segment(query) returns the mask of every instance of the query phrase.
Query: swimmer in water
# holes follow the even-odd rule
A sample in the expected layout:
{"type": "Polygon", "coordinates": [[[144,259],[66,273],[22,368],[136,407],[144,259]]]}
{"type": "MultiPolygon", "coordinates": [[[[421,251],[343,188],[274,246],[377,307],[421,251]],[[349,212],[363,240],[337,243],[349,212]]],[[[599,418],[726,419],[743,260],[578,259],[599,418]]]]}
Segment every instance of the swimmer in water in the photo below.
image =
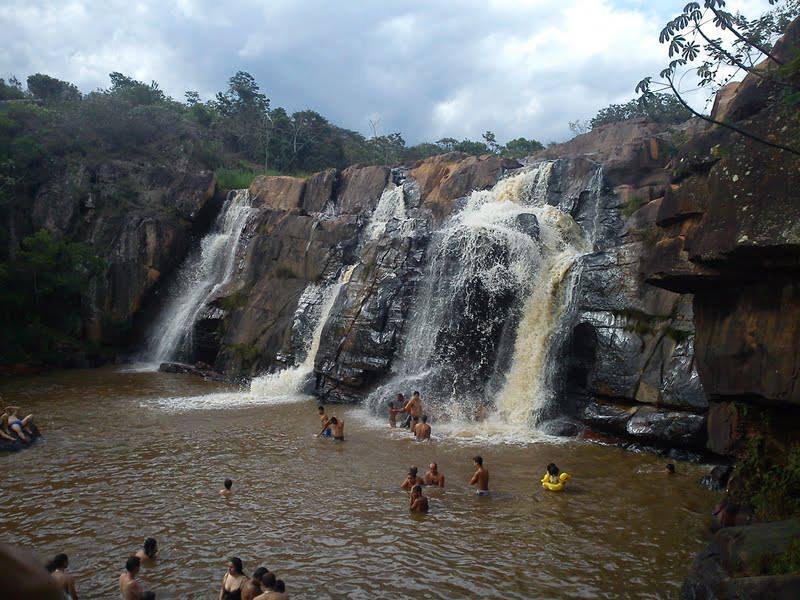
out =
{"type": "Polygon", "coordinates": [[[241,600],[253,600],[262,593],[261,581],[263,576],[270,571],[263,566],[257,568],[254,572],[249,582],[248,582],[242,587],[241,600]]]}
{"type": "Polygon", "coordinates": [[[429,466],[429,470],[425,474],[423,479],[425,485],[432,486],[437,486],[441,488],[445,488],[445,476],[438,471],[438,467],[437,463],[432,463],[429,466]]]}
{"type": "Polygon", "coordinates": [[[412,489],[409,501],[410,512],[428,513],[429,505],[428,498],[423,495],[421,485],[415,485],[412,489]]]}
{"type": "Polygon", "coordinates": [[[489,472],[483,465],[483,460],[481,456],[474,456],[473,461],[476,469],[469,483],[471,485],[477,485],[476,495],[481,496],[487,496],[489,493],[489,472]]]}
{"type": "MultiPolygon", "coordinates": [[[[323,405],[318,405],[318,414],[320,418],[321,423],[326,424],[329,418],[326,416],[325,409],[323,405]]],[[[323,434],[326,438],[331,436],[331,429],[323,426],[323,434]]]]}
{"type": "Polygon", "coordinates": [[[414,433],[416,437],[417,441],[429,440],[431,435],[431,426],[427,422],[428,418],[427,415],[422,415],[421,422],[415,425],[414,429],[414,433]]]}
{"type": "Polygon", "coordinates": [[[122,600],[140,600],[144,597],[145,593],[139,582],[136,578],[140,570],[140,560],[137,556],[132,556],[127,559],[124,572],[120,575],[119,584],[122,600]]]}
{"type": "Polygon", "coordinates": [[[401,485],[401,489],[408,491],[412,489],[416,485],[420,485],[424,484],[424,480],[418,476],[418,468],[415,466],[411,466],[408,473],[407,477],[401,485]]]}
{"type": "Polygon", "coordinates": [[[68,572],[69,562],[66,554],[58,554],[48,563],[46,567],[57,584],[64,594],[64,597],[69,600],[78,600],[78,597],[75,586],[75,577],[68,572]]]}
{"type": "Polygon", "coordinates": [[[144,539],[143,548],[137,551],[134,556],[140,559],[140,564],[150,567],[155,564],[158,551],[158,547],[156,539],[151,537],[144,539]]]}
{"type": "Polygon", "coordinates": [[[338,419],[335,415],[323,424],[322,431],[317,435],[318,437],[324,434],[327,428],[331,428],[333,439],[339,441],[344,441],[344,420],[338,419]]]}
{"type": "Polygon", "coordinates": [[[670,463],[666,465],[665,470],[665,474],[670,475],[674,475],[676,471],[675,469],[675,465],[671,463],[670,463]]]}
{"type": "Polygon", "coordinates": [[[233,483],[231,479],[225,479],[224,482],[224,487],[221,491],[220,489],[220,494],[227,497],[231,496],[233,494],[232,489],[232,485],[233,483]]]}

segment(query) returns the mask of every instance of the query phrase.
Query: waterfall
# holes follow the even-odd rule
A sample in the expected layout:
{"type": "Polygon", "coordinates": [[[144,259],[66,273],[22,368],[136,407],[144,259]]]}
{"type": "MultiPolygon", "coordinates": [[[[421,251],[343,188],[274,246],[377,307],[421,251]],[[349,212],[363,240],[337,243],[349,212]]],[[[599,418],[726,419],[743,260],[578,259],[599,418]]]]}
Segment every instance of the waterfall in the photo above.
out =
{"type": "Polygon", "coordinates": [[[248,190],[238,190],[229,194],[211,231],[202,238],[199,251],[187,259],[179,270],[175,286],[166,305],[162,310],[151,331],[143,359],[157,368],[162,361],[187,360],[191,358],[193,341],[192,337],[194,324],[208,303],[213,300],[218,291],[231,280],[235,270],[237,251],[243,231],[253,211],[248,190]]]}
{"type": "Polygon", "coordinates": [[[549,204],[560,193],[551,182],[554,162],[546,162],[518,172],[498,182],[491,190],[472,192],[462,210],[454,214],[433,236],[428,253],[428,265],[423,281],[414,299],[404,335],[404,344],[390,381],[376,390],[366,401],[370,410],[384,412],[385,401],[397,392],[421,391],[431,413],[443,420],[472,420],[480,406],[491,405],[496,409],[492,421],[517,426],[534,425],[553,397],[547,358],[564,309],[569,300],[570,275],[575,259],[589,249],[583,231],[570,215],[549,204]]]}

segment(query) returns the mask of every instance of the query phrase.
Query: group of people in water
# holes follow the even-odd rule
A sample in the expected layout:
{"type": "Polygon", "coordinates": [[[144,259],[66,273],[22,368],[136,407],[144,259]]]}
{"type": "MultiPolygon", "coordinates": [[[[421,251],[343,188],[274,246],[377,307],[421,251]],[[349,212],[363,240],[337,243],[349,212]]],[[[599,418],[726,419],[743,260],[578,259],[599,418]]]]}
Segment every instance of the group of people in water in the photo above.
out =
{"type": "Polygon", "coordinates": [[[21,409],[16,406],[6,406],[0,418],[0,439],[13,443],[19,441],[25,444],[30,443],[34,437],[33,422],[33,415],[20,416],[21,409]]]}
{"type": "MultiPolygon", "coordinates": [[[[218,600],[287,600],[286,585],[282,579],[278,579],[275,573],[262,566],[257,568],[249,578],[245,573],[242,560],[234,556],[229,559],[226,571],[222,579],[218,600]]],[[[157,565],[158,543],[153,537],[147,537],[144,542],[143,547],[126,560],[125,567],[118,580],[119,588],[122,600],[156,600],[156,593],[152,590],[146,591],[138,577],[142,567],[153,568],[157,565]]],[[[69,571],[69,560],[67,554],[58,554],[45,566],[66,600],[78,600],[75,577],[69,571]]],[[[226,479],[226,489],[230,492],[231,487],[226,479]]]]}

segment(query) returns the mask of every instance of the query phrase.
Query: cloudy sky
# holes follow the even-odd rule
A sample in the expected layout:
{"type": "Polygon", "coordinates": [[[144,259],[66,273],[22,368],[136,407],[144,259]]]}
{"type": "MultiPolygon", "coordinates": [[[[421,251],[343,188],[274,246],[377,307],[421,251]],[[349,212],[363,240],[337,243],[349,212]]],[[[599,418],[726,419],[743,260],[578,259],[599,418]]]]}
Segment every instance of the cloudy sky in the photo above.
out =
{"type": "MultiPolygon", "coordinates": [[[[386,2],[365,0],[0,0],[0,26],[5,35],[0,50],[0,76],[21,78],[38,71],[76,83],[84,92],[108,85],[108,72],[119,71],[145,81],[155,80],[172,96],[181,100],[185,90],[198,90],[203,98],[211,98],[237,69],[252,72],[275,106],[284,106],[290,111],[313,108],[338,125],[368,133],[370,119],[379,123],[380,134],[399,130],[410,143],[449,137],[477,139],[487,129],[495,131],[501,142],[520,135],[546,141],[568,138],[568,121],[589,118],[601,107],[632,98],[634,85],[645,75],[658,73],[666,61],[665,47],[658,44],[658,33],[665,22],[681,10],[687,0],[417,0],[386,2]]],[[[728,1],[729,8],[758,13],[768,0],[728,1]]]]}

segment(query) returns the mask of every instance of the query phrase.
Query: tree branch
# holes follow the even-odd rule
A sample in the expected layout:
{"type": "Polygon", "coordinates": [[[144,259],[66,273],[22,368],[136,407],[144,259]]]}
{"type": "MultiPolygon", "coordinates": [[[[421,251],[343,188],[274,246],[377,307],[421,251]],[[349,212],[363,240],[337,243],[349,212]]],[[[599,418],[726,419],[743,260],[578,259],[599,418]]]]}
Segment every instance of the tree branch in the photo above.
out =
{"type": "Polygon", "coordinates": [[[757,49],[780,66],[783,66],[783,62],[777,58],[763,46],[753,41],[746,38],[734,28],[730,20],[728,19],[716,9],[713,5],[707,4],[708,8],[717,16],[736,37],[746,44],[757,49]]]}

